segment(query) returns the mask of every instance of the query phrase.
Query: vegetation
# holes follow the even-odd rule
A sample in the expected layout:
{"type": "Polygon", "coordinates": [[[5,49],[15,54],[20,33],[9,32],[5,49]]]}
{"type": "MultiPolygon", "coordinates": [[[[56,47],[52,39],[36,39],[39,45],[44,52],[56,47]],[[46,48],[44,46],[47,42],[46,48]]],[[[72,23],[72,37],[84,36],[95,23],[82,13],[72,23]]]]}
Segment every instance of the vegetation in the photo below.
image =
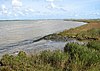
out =
{"type": "Polygon", "coordinates": [[[95,40],[100,40],[100,20],[78,20],[76,21],[81,21],[89,23],[82,26],[78,27],[67,30],[64,31],[56,34],[52,34],[47,36],[46,38],[45,36],[45,39],[56,40],[60,41],[61,40],[66,41],[66,38],[74,38],[78,40],[84,41],[84,40],[88,41],[95,40]]]}
{"type": "Polygon", "coordinates": [[[31,55],[31,56],[26,55],[26,53],[22,51],[16,56],[8,55],[9,54],[4,55],[0,61],[1,65],[0,67],[0,71],[100,71],[100,55],[99,50],[100,52],[100,47],[98,42],[99,41],[95,42],[95,45],[91,44],[94,42],[92,41],[91,43],[90,41],[87,45],[83,46],[76,43],[69,43],[65,45],[64,50],[64,51],[57,50],[55,51],[44,51],[39,54],[35,55],[31,55]]]}
{"type": "MultiPolygon", "coordinates": [[[[73,43],[69,43],[71,44],[67,44],[64,49],[64,51],[69,53],[70,57],[70,65],[69,63],[71,71],[99,71],[100,69],[100,54],[98,50],[92,49],[87,46],[83,46],[73,43]]],[[[98,44],[97,46],[99,47],[98,44]]]]}
{"type": "Polygon", "coordinates": [[[77,39],[80,40],[100,40],[100,29],[93,28],[93,29],[88,30],[83,32],[78,33],[76,36],[77,39]]]}
{"type": "Polygon", "coordinates": [[[66,30],[60,33],[56,34],[54,34],[44,37],[46,39],[62,40],[66,41],[66,40],[68,37],[73,38],[75,38],[79,40],[86,40],[89,42],[85,45],[80,45],[77,43],[70,43],[66,44],[63,51],[59,50],[53,51],[44,51],[38,54],[32,55],[28,55],[24,52],[23,51],[19,52],[19,54],[15,56],[6,54],[6,55],[3,56],[0,61],[0,71],[100,71],[100,20],[86,20],[84,21],[89,23],[89,24],[78,27],[74,29],[66,30]]]}
{"type": "Polygon", "coordinates": [[[88,43],[87,46],[90,48],[100,51],[100,41],[92,41],[88,43]]]}

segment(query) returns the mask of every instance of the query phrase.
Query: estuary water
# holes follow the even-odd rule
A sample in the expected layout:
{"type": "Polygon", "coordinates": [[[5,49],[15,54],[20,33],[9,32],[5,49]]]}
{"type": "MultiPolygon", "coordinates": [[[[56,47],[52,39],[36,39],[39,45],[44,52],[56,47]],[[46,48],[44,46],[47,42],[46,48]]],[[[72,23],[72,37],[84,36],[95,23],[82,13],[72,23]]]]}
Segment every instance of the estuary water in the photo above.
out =
{"type": "Polygon", "coordinates": [[[24,20],[22,21],[0,21],[0,56],[1,56],[7,53],[10,54],[16,54],[20,51],[22,50],[27,52],[28,53],[32,53],[47,49],[58,49],[64,47],[65,43],[66,42],[56,42],[48,40],[45,40],[35,41],[47,35],[60,32],[65,30],[66,29],[74,28],[85,24],[87,23],[79,22],[72,21],[56,20],[33,20],[33,21],[31,20],[27,21],[29,20],[24,20]]]}

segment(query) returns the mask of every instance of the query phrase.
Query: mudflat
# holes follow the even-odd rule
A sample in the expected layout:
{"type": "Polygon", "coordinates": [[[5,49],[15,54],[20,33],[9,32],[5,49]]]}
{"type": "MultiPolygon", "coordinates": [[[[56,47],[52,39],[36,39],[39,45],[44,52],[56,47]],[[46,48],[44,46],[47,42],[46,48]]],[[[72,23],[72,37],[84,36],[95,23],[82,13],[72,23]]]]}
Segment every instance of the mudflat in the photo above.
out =
{"type": "MultiPolygon", "coordinates": [[[[0,54],[11,53],[15,52],[19,50],[23,50],[22,49],[26,50],[25,48],[31,49],[35,49],[36,51],[37,46],[41,46],[37,44],[40,44],[45,48],[43,44],[47,45],[45,46],[49,48],[48,45],[45,44],[49,44],[50,47],[51,47],[50,45],[54,45],[54,43],[51,44],[51,41],[47,41],[43,40],[43,41],[37,43],[36,41],[33,45],[33,41],[47,35],[63,31],[66,29],[74,28],[85,24],[87,23],[79,22],[72,21],[56,20],[36,20],[32,21],[33,20],[29,21],[0,21],[0,54]],[[31,46],[30,44],[31,42],[31,46]],[[36,42],[36,46],[35,44],[36,42]]],[[[39,48],[42,49],[44,48],[39,48]]],[[[56,44],[57,46],[57,43],[56,44]]],[[[39,49],[38,50],[39,52],[39,49]]]]}

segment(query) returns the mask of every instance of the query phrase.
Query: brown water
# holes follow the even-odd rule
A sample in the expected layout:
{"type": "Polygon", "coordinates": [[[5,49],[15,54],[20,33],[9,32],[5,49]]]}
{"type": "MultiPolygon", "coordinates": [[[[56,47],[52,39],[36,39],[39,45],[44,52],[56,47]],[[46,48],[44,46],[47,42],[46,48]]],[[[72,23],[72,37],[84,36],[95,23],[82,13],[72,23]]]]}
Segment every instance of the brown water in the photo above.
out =
{"type": "MultiPolygon", "coordinates": [[[[33,21],[0,21],[0,55],[7,53],[12,53],[20,50],[24,50],[29,52],[31,51],[28,51],[29,49],[34,51],[38,50],[38,51],[45,48],[45,46],[48,47],[48,48],[52,46],[54,47],[56,47],[52,45],[62,44],[61,45],[65,43],[58,42],[60,43],[54,42],[52,43],[49,41],[44,40],[40,42],[37,42],[33,43],[33,41],[38,39],[44,36],[55,33],[62,31],[66,29],[74,28],[78,26],[80,26],[84,24],[85,24],[87,23],[79,22],[70,21],[56,20],[37,20],[33,21]],[[38,48],[38,47],[43,47],[39,49],[38,48]],[[49,44],[51,45],[48,45],[49,44]]],[[[58,47],[57,45],[56,49],[58,47]]]]}

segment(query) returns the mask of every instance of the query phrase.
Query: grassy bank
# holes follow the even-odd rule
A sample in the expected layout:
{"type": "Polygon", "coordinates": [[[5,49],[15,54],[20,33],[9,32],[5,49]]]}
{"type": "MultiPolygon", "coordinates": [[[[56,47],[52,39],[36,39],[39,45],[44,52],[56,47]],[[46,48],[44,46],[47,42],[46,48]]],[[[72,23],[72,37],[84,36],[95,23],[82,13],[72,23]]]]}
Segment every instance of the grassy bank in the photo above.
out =
{"type": "MultiPolygon", "coordinates": [[[[46,37],[45,39],[49,39],[54,40],[59,39],[62,40],[60,39],[64,40],[61,38],[68,38],[66,37],[70,38],[74,38],[78,40],[83,40],[81,41],[85,40],[89,41],[94,40],[99,40],[100,42],[100,20],[77,20],[77,21],[89,23],[82,26],[74,28],[72,28],[68,30],[66,30],[57,34],[53,34],[46,37]]],[[[76,20],[75,19],[75,21],[76,21],[76,20]]]]}

